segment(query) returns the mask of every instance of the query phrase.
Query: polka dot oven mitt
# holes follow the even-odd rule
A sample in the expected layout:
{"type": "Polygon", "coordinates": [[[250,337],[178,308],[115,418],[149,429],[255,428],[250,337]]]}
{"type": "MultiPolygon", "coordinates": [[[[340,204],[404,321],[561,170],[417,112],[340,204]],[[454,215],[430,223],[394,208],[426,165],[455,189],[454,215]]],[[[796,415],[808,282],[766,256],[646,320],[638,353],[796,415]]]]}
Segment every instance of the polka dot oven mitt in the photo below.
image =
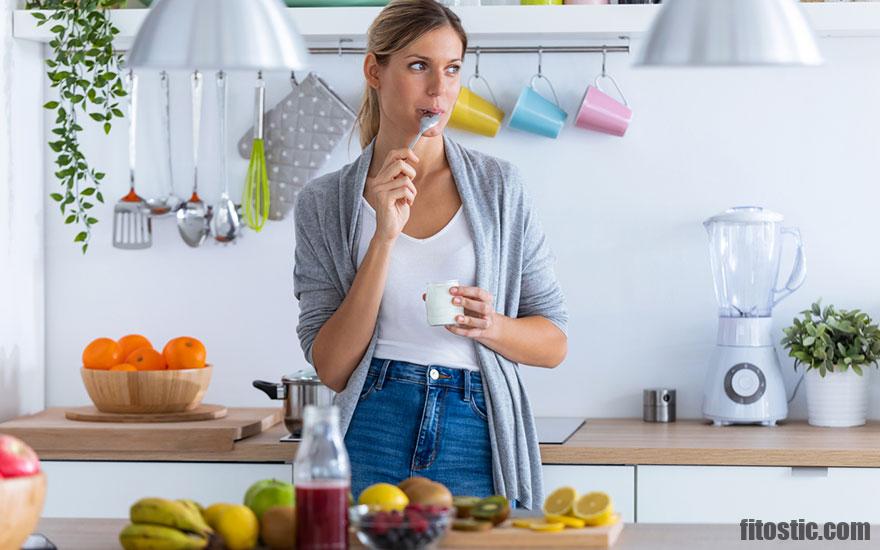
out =
{"type": "MultiPolygon", "coordinates": [[[[267,172],[270,186],[270,205],[269,220],[281,220],[293,209],[296,194],[317,174],[345,133],[350,131],[356,118],[355,114],[332,90],[326,82],[314,73],[309,73],[305,79],[294,87],[293,91],[265,115],[264,123],[267,172]]],[[[251,127],[239,141],[239,152],[243,158],[250,159],[254,131],[251,127]]]]}

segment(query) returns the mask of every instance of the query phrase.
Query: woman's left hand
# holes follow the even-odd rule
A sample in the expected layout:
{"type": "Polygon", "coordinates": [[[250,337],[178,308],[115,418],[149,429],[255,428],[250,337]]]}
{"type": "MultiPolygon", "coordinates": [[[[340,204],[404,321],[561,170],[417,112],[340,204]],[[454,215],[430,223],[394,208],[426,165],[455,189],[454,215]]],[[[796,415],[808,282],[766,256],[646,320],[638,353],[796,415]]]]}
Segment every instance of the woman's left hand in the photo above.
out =
{"type": "Polygon", "coordinates": [[[479,340],[492,340],[496,335],[501,315],[496,312],[493,306],[493,298],[492,294],[481,288],[473,286],[459,286],[450,288],[453,304],[464,306],[464,314],[456,317],[457,325],[445,325],[446,329],[455,334],[479,340]]]}

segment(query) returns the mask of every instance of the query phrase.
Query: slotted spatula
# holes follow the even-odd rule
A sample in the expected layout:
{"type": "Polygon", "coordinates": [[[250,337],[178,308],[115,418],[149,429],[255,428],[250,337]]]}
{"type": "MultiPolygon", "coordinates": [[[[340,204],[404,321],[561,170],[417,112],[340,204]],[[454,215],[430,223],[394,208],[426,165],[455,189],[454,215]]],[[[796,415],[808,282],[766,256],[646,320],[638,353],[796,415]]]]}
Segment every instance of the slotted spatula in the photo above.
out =
{"type": "Polygon", "coordinates": [[[129,86],[128,102],[129,128],[129,169],[130,189],[127,195],[120,199],[114,207],[113,228],[113,246],[122,249],[142,249],[149,248],[152,244],[152,237],[151,220],[147,203],[135,192],[136,136],[137,84],[137,76],[129,69],[126,80],[129,86]]]}

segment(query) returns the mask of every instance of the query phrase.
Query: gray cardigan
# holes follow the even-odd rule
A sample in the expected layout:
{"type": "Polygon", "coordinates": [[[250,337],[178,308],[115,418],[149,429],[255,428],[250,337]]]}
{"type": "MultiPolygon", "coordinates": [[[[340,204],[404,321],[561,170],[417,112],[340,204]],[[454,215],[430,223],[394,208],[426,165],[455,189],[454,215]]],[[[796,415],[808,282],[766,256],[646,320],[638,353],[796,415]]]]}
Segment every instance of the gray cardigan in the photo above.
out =
{"type": "MultiPolygon", "coordinates": [[[[536,315],[545,317],[566,333],[568,317],[563,295],[554,273],[555,259],[517,169],[511,163],[463,147],[444,135],[445,151],[474,240],[476,259],[476,285],[492,293],[496,311],[513,318],[536,315]]],[[[307,361],[313,365],[312,348],[316,334],[343,301],[355,278],[363,193],[375,139],[356,161],[336,171],[316,178],[299,192],[295,207],[295,247],[294,291],[300,310],[297,332],[307,361]]],[[[543,499],[541,461],[532,410],[519,374],[519,365],[474,340],[487,399],[495,490],[529,509],[540,507],[543,499]]],[[[377,338],[377,326],[364,355],[350,377],[346,388],[334,398],[341,411],[342,433],[346,432],[365,380],[377,338]]]]}

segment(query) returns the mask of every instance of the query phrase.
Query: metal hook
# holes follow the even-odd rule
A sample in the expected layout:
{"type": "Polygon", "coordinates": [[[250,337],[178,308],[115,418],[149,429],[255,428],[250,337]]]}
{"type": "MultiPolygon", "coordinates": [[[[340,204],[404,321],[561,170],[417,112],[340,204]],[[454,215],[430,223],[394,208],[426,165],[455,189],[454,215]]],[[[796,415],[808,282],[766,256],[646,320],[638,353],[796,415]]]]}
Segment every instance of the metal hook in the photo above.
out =
{"type": "Polygon", "coordinates": [[[299,83],[295,74],[295,71],[291,71],[290,75],[290,79],[292,87],[296,88],[299,84],[299,83]]]}
{"type": "Polygon", "coordinates": [[[607,46],[603,45],[602,50],[602,59],[601,72],[601,76],[604,77],[607,75],[606,70],[607,48],[607,46]]]}
{"type": "Polygon", "coordinates": [[[476,78],[480,78],[479,68],[480,58],[480,48],[481,47],[477,46],[475,52],[475,71],[474,75],[476,78]]]}
{"type": "Polygon", "coordinates": [[[340,38],[338,42],[338,56],[341,58],[343,55],[343,43],[348,42],[352,42],[352,39],[346,38],[340,38]]]}
{"type": "Polygon", "coordinates": [[[542,73],[542,58],[543,50],[541,46],[538,46],[537,50],[538,56],[538,73],[537,73],[539,77],[543,76],[542,73]]]}

